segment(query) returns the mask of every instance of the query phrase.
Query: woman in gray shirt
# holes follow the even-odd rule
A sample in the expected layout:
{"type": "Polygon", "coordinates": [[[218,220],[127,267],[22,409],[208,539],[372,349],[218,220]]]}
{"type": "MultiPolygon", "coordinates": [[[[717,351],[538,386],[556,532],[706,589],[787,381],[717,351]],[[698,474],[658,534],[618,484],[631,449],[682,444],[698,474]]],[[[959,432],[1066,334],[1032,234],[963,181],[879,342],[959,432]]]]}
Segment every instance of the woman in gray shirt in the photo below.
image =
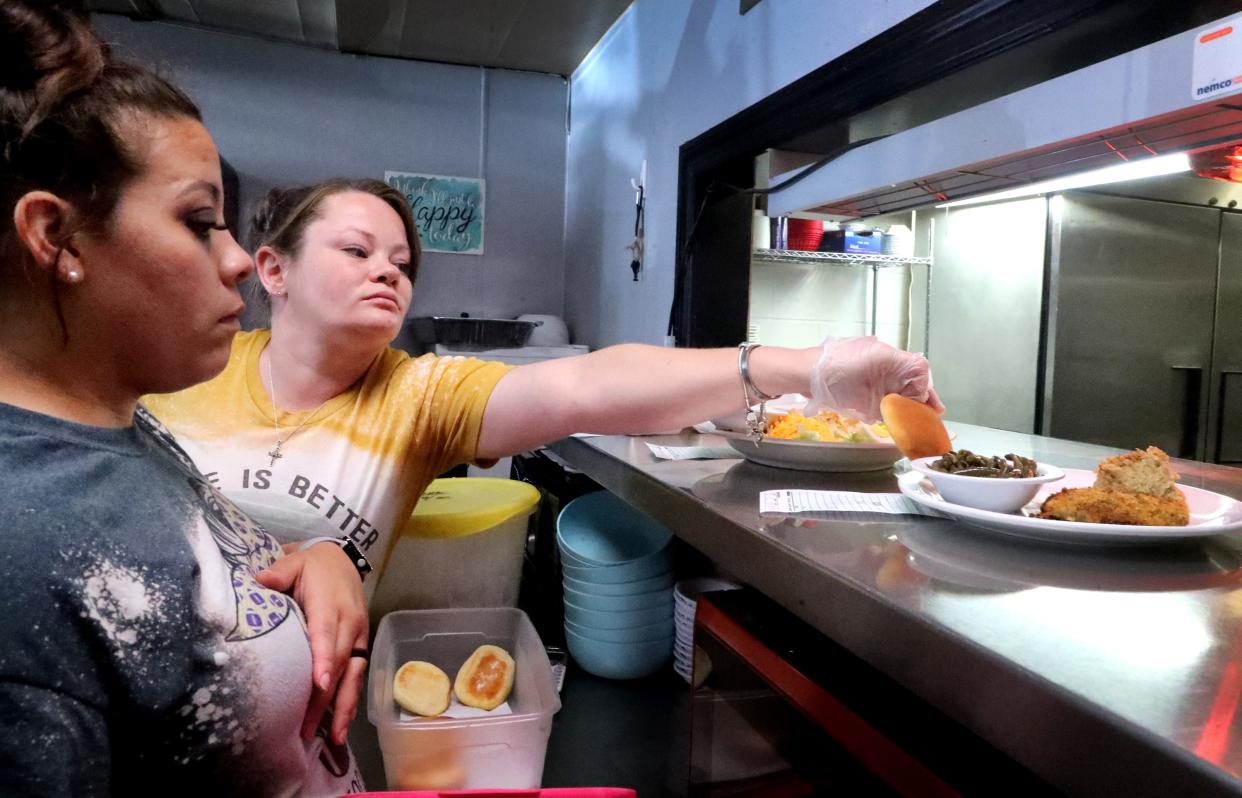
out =
{"type": "MultiPolygon", "coordinates": [[[[251,261],[220,223],[222,192],[218,155],[194,105],[177,89],[144,69],[114,62],[79,17],[59,3],[0,0],[0,517],[0,582],[7,597],[0,618],[0,794],[32,796],[143,794],[154,788],[204,795],[335,795],[362,789],[349,751],[324,730],[300,735],[313,697],[311,648],[302,609],[259,575],[282,557],[276,542],[212,488],[159,424],[137,407],[141,395],[184,388],[214,375],[224,366],[242,307],[236,284],[251,271],[251,261]]],[[[314,592],[350,591],[361,609],[360,582],[338,546],[319,545],[293,557],[333,562],[350,582],[318,582],[314,592]]]]}

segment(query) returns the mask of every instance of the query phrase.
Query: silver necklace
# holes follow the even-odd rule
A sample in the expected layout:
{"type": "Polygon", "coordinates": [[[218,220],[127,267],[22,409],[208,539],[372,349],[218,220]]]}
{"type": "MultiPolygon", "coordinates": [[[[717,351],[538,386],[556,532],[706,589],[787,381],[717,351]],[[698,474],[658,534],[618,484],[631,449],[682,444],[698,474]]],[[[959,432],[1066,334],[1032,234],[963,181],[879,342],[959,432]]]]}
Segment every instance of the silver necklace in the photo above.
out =
{"type": "Polygon", "coordinates": [[[287,442],[313,419],[332,397],[325,400],[294,429],[281,439],[281,427],[278,420],[279,412],[274,379],[271,366],[271,358],[270,353],[267,365],[267,374],[271,391],[271,395],[273,415],[273,423],[277,434],[277,438],[274,448],[266,454],[271,458],[269,466],[274,467],[276,460],[284,456],[281,452],[282,446],[287,442]]]}

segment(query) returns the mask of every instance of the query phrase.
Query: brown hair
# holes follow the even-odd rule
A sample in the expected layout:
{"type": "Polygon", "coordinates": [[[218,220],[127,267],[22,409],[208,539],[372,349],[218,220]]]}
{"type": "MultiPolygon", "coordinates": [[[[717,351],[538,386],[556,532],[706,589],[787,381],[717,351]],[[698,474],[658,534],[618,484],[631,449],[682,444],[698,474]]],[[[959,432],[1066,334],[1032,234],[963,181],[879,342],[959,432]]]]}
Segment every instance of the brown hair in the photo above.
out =
{"type": "MultiPolygon", "coordinates": [[[[376,197],[391,207],[401,219],[411,253],[408,267],[404,270],[412,282],[416,277],[421,258],[421,244],[411,209],[402,193],[382,181],[371,178],[336,178],[305,186],[272,189],[260,203],[253,215],[246,247],[253,253],[263,246],[270,246],[280,252],[296,257],[300,250],[307,227],[320,216],[323,201],[336,194],[350,192],[362,192],[376,197]]],[[[266,291],[260,294],[266,299],[266,291]]]]}
{"type": "Polygon", "coordinates": [[[125,184],[142,171],[141,151],[133,145],[133,114],[201,119],[198,107],[176,87],[144,68],[113,60],[106,46],[96,39],[75,3],[56,1],[0,0],[0,215],[0,265],[28,261],[29,253],[18,241],[11,211],[22,195],[34,190],[48,190],[71,203],[75,213],[72,229],[63,232],[62,243],[76,230],[105,230],[125,184]]]}

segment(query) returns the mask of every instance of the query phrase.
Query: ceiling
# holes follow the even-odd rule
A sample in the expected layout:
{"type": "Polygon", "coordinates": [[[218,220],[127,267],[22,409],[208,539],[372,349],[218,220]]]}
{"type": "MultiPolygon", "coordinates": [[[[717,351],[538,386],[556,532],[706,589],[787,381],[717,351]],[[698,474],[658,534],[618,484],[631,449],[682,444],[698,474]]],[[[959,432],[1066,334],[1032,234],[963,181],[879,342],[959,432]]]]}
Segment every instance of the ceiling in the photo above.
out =
{"type": "Polygon", "coordinates": [[[629,6],[633,0],[457,0],[447,3],[437,0],[87,0],[91,11],[118,13],[141,19],[169,21],[334,49],[343,52],[570,75],[611,26],[629,6]]]}

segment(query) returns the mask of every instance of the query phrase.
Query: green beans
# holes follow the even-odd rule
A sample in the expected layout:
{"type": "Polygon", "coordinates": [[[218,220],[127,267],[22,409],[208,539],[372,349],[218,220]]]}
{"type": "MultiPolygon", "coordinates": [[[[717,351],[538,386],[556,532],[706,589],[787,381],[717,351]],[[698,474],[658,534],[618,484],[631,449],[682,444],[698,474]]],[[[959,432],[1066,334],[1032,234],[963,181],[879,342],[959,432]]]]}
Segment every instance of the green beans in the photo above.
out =
{"type": "Polygon", "coordinates": [[[975,476],[993,478],[1023,478],[1037,476],[1037,462],[1010,452],[1002,457],[978,455],[964,449],[950,452],[929,464],[930,468],[938,471],[965,476],[975,476]]]}

